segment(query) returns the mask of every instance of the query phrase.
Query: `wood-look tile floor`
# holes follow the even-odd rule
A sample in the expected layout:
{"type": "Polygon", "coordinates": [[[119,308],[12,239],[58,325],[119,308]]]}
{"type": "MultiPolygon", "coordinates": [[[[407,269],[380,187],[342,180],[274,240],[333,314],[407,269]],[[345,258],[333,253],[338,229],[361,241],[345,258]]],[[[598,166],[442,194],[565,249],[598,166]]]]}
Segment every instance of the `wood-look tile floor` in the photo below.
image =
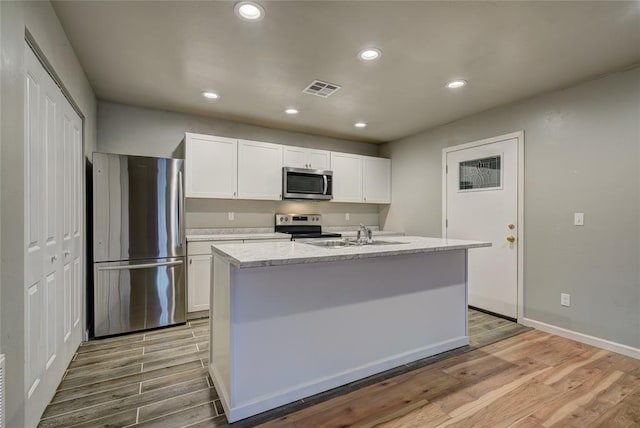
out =
{"type": "Polygon", "coordinates": [[[208,375],[209,328],[207,319],[189,321],[186,325],[82,343],[72,361],[52,401],[44,412],[40,427],[167,427],[198,426],[201,422],[210,427],[227,425],[217,394],[208,375]]]}
{"type": "MultiPolygon", "coordinates": [[[[586,426],[640,426],[640,361],[537,331],[473,310],[469,310],[470,346],[462,348],[389,371],[382,375],[354,383],[234,424],[239,427],[258,425],[263,422],[265,427],[375,426],[396,427],[467,426],[499,427],[586,426]]],[[[207,373],[208,353],[208,319],[191,321],[186,325],[149,332],[84,343],[79,348],[52,402],[45,411],[40,427],[102,427],[219,427],[227,425],[220,402],[207,373]]]]}

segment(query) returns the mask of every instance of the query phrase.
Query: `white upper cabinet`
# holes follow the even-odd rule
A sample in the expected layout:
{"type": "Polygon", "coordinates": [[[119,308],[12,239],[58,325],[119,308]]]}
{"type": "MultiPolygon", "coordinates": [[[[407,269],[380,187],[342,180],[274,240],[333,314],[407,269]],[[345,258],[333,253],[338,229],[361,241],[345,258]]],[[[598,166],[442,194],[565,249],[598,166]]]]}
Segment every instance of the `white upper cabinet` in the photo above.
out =
{"type": "Polygon", "coordinates": [[[391,159],[363,156],[363,202],[368,203],[381,203],[386,204],[391,203],[391,159]]]}
{"type": "Polygon", "coordinates": [[[261,142],[242,140],[238,140],[238,197],[242,199],[277,200],[281,200],[282,182],[282,173],[283,149],[281,145],[261,142]]]}
{"type": "Polygon", "coordinates": [[[309,150],[309,162],[310,168],[314,169],[327,170],[331,170],[330,163],[330,152],[322,150],[309,150]]]}
{"type": "Polygon", "coordinates": [[[319,169],[326,170],[330,169],[330,152],[328,151],[289,146],[283,146],[283,166],[289,167],[302,168],[319,169]]]}
{"type": "Polygon", "coordinates": [[[237,167],[238,141],[234,139],[190,133],[186,133],[185,140],[185,170],[186,176],[185,189],[186,197],[201,198],[218,198],[233,199],[237,197],[237,167]]]}
{"type": "Polygon", "coordinates": [[[363,202],[363,193],[362,156],[358,155],[343,153],[331,152],[331,166],[333,173],[333,202],[363,202]]]}
{"type": "Polygon", "coordinates": [[[370,203],[387,204],[391,202],[391,160],[382,158],[268,143],[189,133],[185,133],[185,178],[186,198],[246,199],[257,200],[282,200],[282,166],[333,171],[333,202],[370,203]]]}

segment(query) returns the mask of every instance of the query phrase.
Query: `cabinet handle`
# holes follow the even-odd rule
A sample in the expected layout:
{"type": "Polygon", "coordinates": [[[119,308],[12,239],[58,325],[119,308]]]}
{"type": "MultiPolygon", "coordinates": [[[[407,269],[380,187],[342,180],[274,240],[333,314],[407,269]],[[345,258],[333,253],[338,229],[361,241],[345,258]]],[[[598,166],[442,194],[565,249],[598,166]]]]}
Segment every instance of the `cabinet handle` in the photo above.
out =
{"type": "Polygon", "coordinates": [[[233,194],[234,198],[236,196],[236,192],[234,190],[233,194]]]}
{"type": "Polygon", "coordinates": [[[189,264],[191,265],[193,260],[194,259],[190,259],[189,264]]]}
{"type": "Polygon", "coordinates": [[[53,263],[57,261],[57,256],[55,255],[51,257],[51,262],[53,263]]]}

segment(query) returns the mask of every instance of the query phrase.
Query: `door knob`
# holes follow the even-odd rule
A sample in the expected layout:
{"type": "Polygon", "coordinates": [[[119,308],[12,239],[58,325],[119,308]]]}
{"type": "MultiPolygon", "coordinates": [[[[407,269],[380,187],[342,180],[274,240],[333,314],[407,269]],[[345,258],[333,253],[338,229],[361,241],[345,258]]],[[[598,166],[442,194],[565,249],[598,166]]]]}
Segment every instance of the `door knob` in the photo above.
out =
{"type": "Polygon", "coordinates": [[[513,230],[515,227],[515,225],[513,224],[509,224],[508,227],[508,229],[513,230]]]}
{"type": "Polygon", "coordinates": [[[515,237],[511,235],[506,238],[507,241],[511,243],[515,242],[516,238],[515,237]]]}

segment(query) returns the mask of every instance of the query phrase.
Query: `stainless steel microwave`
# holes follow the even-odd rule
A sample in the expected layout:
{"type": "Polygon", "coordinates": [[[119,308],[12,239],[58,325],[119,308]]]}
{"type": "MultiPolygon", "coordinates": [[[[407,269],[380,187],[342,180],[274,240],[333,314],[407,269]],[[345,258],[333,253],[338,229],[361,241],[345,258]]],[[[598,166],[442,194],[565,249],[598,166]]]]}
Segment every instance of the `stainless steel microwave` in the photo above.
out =
{"type": "Polygon", "coordinates": [[[333,198],[332,193],[332,171],[300,168],[283,167],[283,199],[299,199],[322,200],[330,200],[333,198]]]}

